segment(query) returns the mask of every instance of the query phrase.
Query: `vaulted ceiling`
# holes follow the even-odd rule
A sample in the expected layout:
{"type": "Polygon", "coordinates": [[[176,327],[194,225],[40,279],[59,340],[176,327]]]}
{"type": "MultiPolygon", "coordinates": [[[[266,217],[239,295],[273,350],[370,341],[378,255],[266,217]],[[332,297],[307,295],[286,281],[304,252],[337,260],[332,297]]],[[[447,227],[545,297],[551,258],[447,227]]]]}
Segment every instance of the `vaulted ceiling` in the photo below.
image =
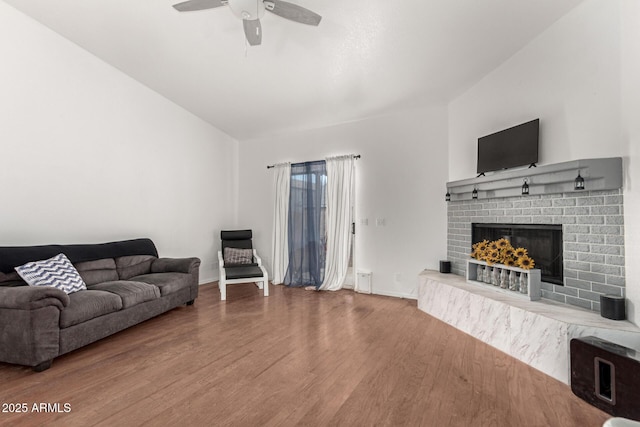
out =
{"type": "Polygon", "coordinates": [[[323,15],[319,27],[302,25],[268,13],[262,18],[263,44],[254,48],[246,45],[241,21],[226,7],[194,12],[179,13],[170,6],[181,0],[3,0],[140,82],[239,140],[299,129],[325,126],[420,106],[445,103],[462,93],[583,0],[407,0],[403,1],[363,0],[287,0],[323,15]]]}

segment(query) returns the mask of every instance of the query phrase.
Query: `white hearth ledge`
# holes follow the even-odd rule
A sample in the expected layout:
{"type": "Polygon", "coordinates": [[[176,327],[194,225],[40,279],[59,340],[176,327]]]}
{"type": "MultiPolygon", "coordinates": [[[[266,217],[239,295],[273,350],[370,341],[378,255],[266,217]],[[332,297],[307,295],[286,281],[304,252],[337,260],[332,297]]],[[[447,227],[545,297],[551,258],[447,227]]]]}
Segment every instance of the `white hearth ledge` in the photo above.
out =
{"type": "Polygon", "coordinates": [[[628,321],[616,321],[604,318],[598,313],[547,300],[531,301],[506,293],[499,292],[488,285],[468,283],[465,278],[451,274],[442,274],[436,271],[426,270],[418,276],[418,308],[423,311],[561,381],[570,385],[570,361],[569,344],[571,339],[587,336],[595,336],[640,351],[640,328],[628,321]]]}

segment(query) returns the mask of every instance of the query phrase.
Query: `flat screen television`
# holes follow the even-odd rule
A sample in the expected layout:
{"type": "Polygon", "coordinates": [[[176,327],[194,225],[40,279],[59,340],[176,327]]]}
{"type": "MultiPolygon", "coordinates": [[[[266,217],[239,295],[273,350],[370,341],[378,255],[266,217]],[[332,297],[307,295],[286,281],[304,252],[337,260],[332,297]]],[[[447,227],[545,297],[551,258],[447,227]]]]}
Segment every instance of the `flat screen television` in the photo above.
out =
{"type": "Polygon", "coordinates": [[[478,139],[477,173],[481,174],[485,172],[493,171],[521,166],[534,164],[538,162],[539,118],[483,137],[478,139]]]}

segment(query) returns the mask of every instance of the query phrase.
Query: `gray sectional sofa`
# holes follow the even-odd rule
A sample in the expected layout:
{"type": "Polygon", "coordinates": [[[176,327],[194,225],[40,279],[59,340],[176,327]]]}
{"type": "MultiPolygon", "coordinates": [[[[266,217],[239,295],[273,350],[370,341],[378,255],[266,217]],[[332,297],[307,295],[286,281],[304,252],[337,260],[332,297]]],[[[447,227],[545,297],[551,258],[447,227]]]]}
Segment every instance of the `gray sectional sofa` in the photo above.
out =
{"type": "Polygon", "coordinates": [[[196,258],[159,258],[155,245],[148,238],[89,245],[56,245],[21,247],[0,247],[0,362],[31,366],[36,371],[48,370],[54,358],[101,339],[184,304],[191,305],[197,297],[200,260],[196,258]],[[28,286],[13,269],[28,262],[47,259],[63,252],[84,280],[87,289],[68,294],[50,286],[28,286]]]}

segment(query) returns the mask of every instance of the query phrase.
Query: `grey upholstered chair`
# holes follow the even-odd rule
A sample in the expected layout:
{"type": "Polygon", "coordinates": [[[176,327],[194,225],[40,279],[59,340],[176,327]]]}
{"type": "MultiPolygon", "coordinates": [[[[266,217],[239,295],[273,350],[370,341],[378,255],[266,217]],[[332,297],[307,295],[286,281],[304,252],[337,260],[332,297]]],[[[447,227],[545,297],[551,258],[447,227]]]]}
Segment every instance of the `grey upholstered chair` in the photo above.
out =
{"type": "Polygon", "coordinates": [[[259,289],[263,289],[265,297],[269,295],[268,282],[268,275],[266,269],[262,266],[262,262],[256,251],[252,245],[252,230],[223,230],[221,233],[221,249],[218,253],[219,267],[220,274],[219,285],[221,300],[226,300],[226,285],[240,283],[255,282],[259,289]]]}

